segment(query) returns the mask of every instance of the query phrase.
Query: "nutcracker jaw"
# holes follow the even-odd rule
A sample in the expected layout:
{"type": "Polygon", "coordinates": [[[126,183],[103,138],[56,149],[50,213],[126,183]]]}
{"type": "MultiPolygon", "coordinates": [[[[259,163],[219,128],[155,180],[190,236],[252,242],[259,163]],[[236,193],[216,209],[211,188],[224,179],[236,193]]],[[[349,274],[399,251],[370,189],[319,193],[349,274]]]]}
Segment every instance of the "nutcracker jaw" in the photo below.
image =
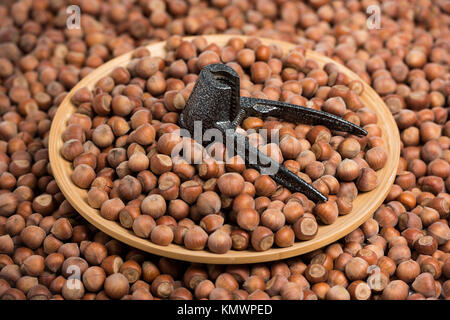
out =
{"type": "Polygon", "coordinates": [[[273,159],[250,144],[247,138],[235,130],[247,116],[265,117],[270,116],[276,117],[286,121],[297,123],[299,122],[312,125],[322,125],[336,130],[358,135],[367,135],[366,131],[352,123],[334,115],[325,112],[286,103],[277,101],[244,97],[240,97],[240,82],[238,74],[230,67],[222,64],[212,64],[203,68],[180,117],[180,126],[194,134],[196,122],[200,121],[203,135],[207,129],[219,129],[225,138],[233,142],[234,152],[243,158],[247,166],[257,169],[263,174],[268,174],[278,183],[294,192],[301,192],[314,201],[327,201],[327,197],[273,159]]]}

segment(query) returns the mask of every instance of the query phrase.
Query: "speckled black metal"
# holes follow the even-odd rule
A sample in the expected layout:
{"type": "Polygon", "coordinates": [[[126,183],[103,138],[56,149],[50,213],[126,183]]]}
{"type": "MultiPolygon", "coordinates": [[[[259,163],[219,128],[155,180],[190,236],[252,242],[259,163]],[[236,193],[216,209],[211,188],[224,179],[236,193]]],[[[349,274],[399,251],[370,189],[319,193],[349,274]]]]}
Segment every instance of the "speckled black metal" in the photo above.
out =
{"type": "Polygon", "coordinates": [[[246,137],[234,130],[228,130],[234,126],[229,121],[225,122],[218,122],[215,126],[227,135],[227,139],[230,138],[234,140],[234,147],[235,155],[239,155],[245,162],[247,166],[255,169],[261,172],[266,168],[275,168],[275,174],[269,174],[276,182],[294,192],[300,192],[304,194],[313,201],[327,201],[327,197],[293,173],[273,159],[250,144],[246,137]],[[250,162],[249,159],[253,159],[257,160],[257,163],[250,162]]]}
{"type": "Polygon", "coordinates": [[[188,100],[185,108],[180,116],[180,125],[192,134],[194,130],[196,121],[201,121],[203,133],[207,130],[213,128],[218,128],[226,135],[234,140],[235,152],[243,158],[248,166],[261,171],[268,167],[276,168],[276,174],[269,174],[275,181],[293,192],[301,192],[314,201],[327,201],[327,197],[290,171],[268,156],[249,144],[248,139],[235,131],[238,125],[248,116],[258,116],[263,118],[269,116],[296,123],[304,123],[312,125],[322,125],[328,127],[332,130],[347,132],[357,135],[366,135],[367,131],[352,123],[334,115],[321,111],[277,101],[244,97],[239,97],[239,76],[232,68],[222,64],[212,64],[203,68],[188,100]],[[250,163],[249,159],[258,159],[257,163],[250,163]],[[244,150],[244,154],[238,154],[244,150]]]}
{"type": "Polygon", "coordinates": [[[215,123],[219,121],[227,121],[231,119],[232,115],[232,111],[231,106],[235,105],[239,105],[239,75],[231,68],[222,64],[214,64],[204,67],[201,72],[183,111],[180,117],[180,125],[193,134],[195,125],[195,121],[202,121],[202,125],[203,131],[215,127],[215,123]]]}

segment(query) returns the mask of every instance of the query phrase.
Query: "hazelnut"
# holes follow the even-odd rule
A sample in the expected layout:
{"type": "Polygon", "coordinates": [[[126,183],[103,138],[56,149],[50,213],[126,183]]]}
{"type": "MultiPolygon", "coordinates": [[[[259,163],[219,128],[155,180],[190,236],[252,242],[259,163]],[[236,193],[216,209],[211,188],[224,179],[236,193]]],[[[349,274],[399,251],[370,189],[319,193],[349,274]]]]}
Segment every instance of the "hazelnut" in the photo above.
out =
{"type": "Polygon", "coordinates": [[[224,222],[224,218],[220,215],[216,214],[212,214],[206,216],[202,218],[200,222],[200,226],[208,233],[214,232],[216,230],[222,227],[224,222]]]}
{"type": "Polygon", "coordinates": [[[129,282],[128,280],[123,274],[119,273],[115,273],[107,277],[104,283],[104,288],[106,295],[112,299],[119,299],[121,298],[129,292],[129,282]]]}
{"type": "Polygon", "coordinates": [[[14,243],[10,235],[4,235],[0,236],[0,253],[3,254],[12,254],[14,251],[14,243]]]}
{"type": "Polygon", "coordinates": [[[302,300],[303,298],[303,293],[302,289],[299,284],[292,282],[288,282],[281,288],[280,293],[281,297],[285,300],[302,300]]]}
{"type": "Polygon", "coordinates": [[[194,250],[201,250],[205,247],[208,240],[208,236],[206,232],[200,227],[196,226],[193,227],[187,230],[184,236],[184,244],[187,249],[194,250]]]}
{"type": "Polygon", "coordinates": [[[107,275],[110,275],[119,272],[120,268],[120,267],[123,263],[123,259],[116,255],[110,255],[102,261],[101,266],[101,268],[105,271],[107,275]]]}
{"type": "Polygon", "coordinates": [[[150,167],[151,171],[155,174],[160,175],[171,170],[173,165],[172,163],[172,159],[168,156],[163,154],[156,154],[151,157],[150,162],[150,167]]]}
{"type": "Polygon", "coordinates": [[[134,283],[140,278],[142,271],[141,266],[136,261],[132,260],[128,260],[121,265],[119,272],[125,276],[128,280],[130,283],[134,283]]]}
{"type": "Polygon", "coordinates": [[[156,277],[153,281],[151,286],[151,290],[153,294],[154,295],[161,298],[167,298],[171,295],[174,290],[174,281],[172,277],[170,275],[166,274],[161,274],[156,277]]]}
{"type": "MultiPolygon", "coordinates": [[[[328,143],[324,141],[318,141],[312,145],[311,150],[314,154],[316,159],[320,161],[322,161],[330,159],[332,153],[332,149],[329,143],[328,143]]],[[[342,145],[342,144],[343,143],[339,144],[342,145]]]]}
{"type": "Polygon", "coordinates": [[[196,181],[191,180],[183,182],[180,186],[180,197],[189,204],[194,204],[198,197],[202,192],[202,186],[196,181]]]}
{"type": "Polygon", "coordinates": [[[139,237],[144,238],[148,238],[153,229],[156,225],[156,224],[154,220],[151,216],[147,215],[140,215],[135,219],[134,220],[132,226],[133,232],[139,237]]]}
{"type": "Polygon", "coordinates": [[[22,231],[20,235],[23,244],[27,246],[28,248],[32,249],[36,249],[40,247],[46,235],[45,231],[41,228],[36,226],[26,226],[22,231]]]}
{"type": "Polygon", "coordinates": [[[313,238],[317,234],[318,228],[317,222],[316,222],[314,218],[304,216],[302,217],[301,217],[294,223],[293,228],[296,237],[300,240],[309,240],[313,238]]]}
{"type": "Polygon", "coordinates": [[[327,224],[331,224],[336,221],[337,218],[339,213],[338,208],[338,207],[335,201],[329,200],[326,202],[322,203],[318,203],[314,208],[314,212],[320,219],[323,223],[327,224]]]}
{"type": "Polygon", "coordinates": [[[365,155],[365,159],[369,165],[373,170],[378,170],[384,167],[387,161],[387,154],[384,148],[385,147],[375,147],[373,148],[368,150],[365,155]]]}
{"type": "Polygon", "coordinates": [[[277,246],[282,247],[288,247],[293,245],[295,241],[295,234],[293,230],[290,226],[284,226],[278,230],[275,235],[275,242],[277,246]]]}
{"type": "Polygon", "coordinates": [[[357,179],[356,184],[359,190],[366,192],[370,191],[377,187],[378,183],[377,175],[376,174],[374,170],[370,168],[362,168],[357,179]]]}
{"type": "Polygon", "coordinates": [[[338,166],[336,171],[337,175],[341,180],[346,181],[351,181],[357,178],[359,174],[359,167],[357,163],[354,160],[350,159],[344,159],[338,166]]]}
{"type": "Polygon", "coordinates": [[[222,254],[227,252],[227,251],[231,249],[232,244],[231,237],[226,233],[220,230],[217,230],[211,234],[208,238],[208,249],[213,252],[216,253],[222,254]]]}
{"type": "Polygon", "coordinates": [[[409,283],[415,279],[420,273],[420,267],[418,263],[416,261],[412,260],[408,260],[401,262],[398,266],[396,272],[397,278],[407,283],[409,283]]]}
{"type": "Polygon", "coordinates": [[[61,149],[61,154],[65,159],[69,161],[73,161],[76,157],[83,153],[83,146],[81,141],[76,139],[70,139],[66,141],[65,141],[62,148],[61,149]]]}
{"type": "Polygon", "coordinates": [[[252,231],[255,230],[258,225],[259,225],[260,217],[257,211],[253,209],[249,208],[244,208],[237,213],[236,220],[238,225],[243,229],[248,231],[252,231]]]}
{"type": "Polygon", "coordinates": [[[67,280],[62,287],[61,293],[65,300],[78,300],[82,298],[84,294],[85,291],[83,283],[78,279],[74,278],[74,279],[67,280]]]}
{"type": "Polygon", "coordinates": [[[21,271],[25,274],[31,276],[39,276],[44,270],[44,259],[42,256],[38,255],[32,255],[30,256],[24,260],[21,266],[21,271]]]}
{"type": "Polygon", "coordinates": [[[133,139],[136,142],[143,146],[148,145],[154,142],[155,140],[155,134],[156,136],[155,130],[153,126],[149,124],[142,124],[132,132],[133,139]]]}
{"type": "Polygon", "coordinates": [[[287,223],[292,224],[296,222],[304,213],[304,209],[302,205],[299,201],[293,200],[289,200],[283,208],[282,210],[287,222],[287,223]]]}
{"type": "Polygon", "coordinates": [[[96,177],[96,175],[94,169],[88,165],[84,164],[79,164],[74,170],[71,176],[72,180],[74,184],[81,188],[85,189],[89,188],[96,177]]]}
{"type": "Polygon", "coordinates": [[[93,242],[87,246],[84,250],[83,254],[87,261],[92,265],[100,265],[103,260],[107,257],[108,253],[106,248],[103,244],[95,242],[93,242]]]}
{"type": "Polygon", "coordinates": [[[55,272],[59,271],[63,263],[65,258],[64,257],[61,253],[50,253],[45,259],[44,264],[45,262],[45,267],[50,270],[50,271],[55,273],[55,272]]]}
{"type": "Polygon", "coordinates": [[[356,257],[352,259],[345,265],[345,273],[347,277],[350,281],[360,280],[364,280],[367,276],[369,265],[365,260],[359,257],[356,257]]]}
{"type": "Polygon", "coordinates": [[[256,178],[254,182],[256,193],[259,196],[269,196],[273,194],[276,190],[277,186],[274,180],[270,177],[266,175],[261,175],[256,178]]]}
{"type": "Polygon", "coordinates": [[[361,149],[360,143],[355,139],[353,138],[346,138],[340,143],[338,147],[338,151],[344,159],[345,158],[353,158],[360,153],[361,149]]]}
{"type": "Polygon", "coordinates": [[[135,199],[140,195],[142,190],[142,186],[138,179],[132,176],[128,175],[127,175],[121,179],[118,187],[118,191],[121,198],[127,201],[129,201],[135,199]]]}
{"type": "Polygon", "coordinates": [[[105,148],[111,146],[114,140],[114,134],[110,126],[109,126],[105,124],[100,124],[102,125],[97,126],[92,133],[92,140],[95,144],[97,146],[100,148],[105,148]]]}
{"type": "Polygon", "coordinates": [[[276,231],[280,229],[285,223],[285,217],[281,210],[275,209],[266,209],[261,215],[261,224],[266,227],[267,227],[273,231],[276,231]]]}
{"type": "Polygon", "coordinates": [[[244,180],[242,176],[240,174],[236,173],[227,173],[221,176],[220,176],[218,180],[217,181],[217,185],[221,193],[226,196],[233,197],[234,197],[240,194],[244,187],[244,180]]]}
{"type": "Polygon", "coordinates": [[[160,245],[165,246],[169,245],[173,240],[174,235],[172,230],[169,226],[163,225],[156,225],[151,232],[150,237],[151,241],[156,244],[160,245]]]}
{"type": "Polygon", "coordinates": [[[197,284],[197,285],[195,288],[194,294],[197,299],[201,299],[208,298],[213,290],[215,289],[215,286],[214,285],[210,280],[206,279],[197,284]]]}
{"type": "Polygon", "coordinates": [[[211,191],[207,191],[201,194],[198,196],[196,204],[200,214],[204,215],[213,214],[217,214],[219,211],[221,207],[221,201],[219,196],[215,192],[211,191]]]}
{"type": "Polygon", "coordinates": [[[412,282],[412,287],[416,292],[421,294],[428,298],[430,297],[434,297],[436,294],[436,285],[435,281],[433,277],[430,273],[422,273],[416,277],[413,283],[412,282]]]}
{"type": "Polygon", "coordinates": [[[92,266],[87,269],[83,274],[82,280],[85,288],[89,291],[92,292],[96,292],[100,291],[103,287],[106,277],[105,271],[100,267],[96,266],[92,266]]]}
{"type": "Polygon", "coordinates": [[[102,204],[100,211],[100,215],[104,218],[108,220],[117,221],[119,217],[120,212],[125,206],[121,199],[117,198],[113,198],[106,201],[102,204]]]}
{"type": "Polygon", "coordinates": [[[230,235],[232,240],[232,245],[233,249],[238,250],[243,250],[247,249],[250,241],[250,236],[248,232],[241,229],[236,229],[232,231],[230,235]]]}
{"type": "Polygon", "coordinates": [[[165,199],[160,195],[156,194],[152,194],[148,196],[142,201],[140,208],[141,207],[142,214],[144,214],[149,215],[155,219],[159,218],[159,217],[163,216],[166,211],[166,204],[165,199]]]}
{"type": "Polygon", "coordinates": [[[274,237],[273,232],[268,228],[263,226],[259,226],[252,232],[251,237],[251,243],[253,248],[257,251],[263,251],[267,250],[272,247],[274,241],[274,237]]]}
{"type": "Polygon", "coordinates": [[[350,294],[343,286],[339,285],[334,285],[336,286],[331,287],[326,294],[326,300],[350,300],[350,294]]]}
{"type": "Polygon", "coordinates": [[[445,223],[438,221],[430,225],[427,229],[428,233],[434,238],[435,238],[438,244],[438,245],[442,245],[446,243],[450,238],[450,228],[445,223]]]}
{"type": "Polygon", "coordinates": [[[88,204],[93,208],[97,209],[101,208],[102,204],[107,200],[108,200],[108,193],[105,191],[99,188],[94,187],[89,190],[87,197],[88,204]]]}
{"type": "Polygon", "coordinates": [[[312,162],[307,165],[306,164],[305,171],[306,175],[312,180],[315,180],[320,178],[325,172],[325,167],[323,163],[318,161],[312,161],[312,162]]]}

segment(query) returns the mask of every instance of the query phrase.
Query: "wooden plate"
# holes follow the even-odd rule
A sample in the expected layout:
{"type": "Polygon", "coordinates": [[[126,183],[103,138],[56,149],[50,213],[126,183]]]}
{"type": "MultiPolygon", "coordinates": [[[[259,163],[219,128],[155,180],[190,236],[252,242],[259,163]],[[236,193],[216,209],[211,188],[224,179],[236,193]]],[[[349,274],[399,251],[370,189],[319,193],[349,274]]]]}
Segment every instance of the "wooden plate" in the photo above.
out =
{"type": "MultiPolygon", "coordinates": [[[[85,86],[92,90],[99,79],[109,74],[112,69],[118,66],[126,66],[131,59],[132,53],[128,53],[114,59],[103,65],[83,79],[74,87],[60,105],[52,123],[49,140],[49,153],[51,166],[54,177],[59,187],[71,205],[90,223],[110,236],[131,246],[157,255],[194,262],[214,264],[232,264],[253,263],[278,260],[306,253],[329,244],[343,237],[361,225],[364,221],[368,219],[384,200],[390,189],[395,177],[399,160],[400,151],[399,134],[396,124],[388,108],[374,90],[349,69],[322,55],[311,51],[307,51],[306,57],[317,61],[321,67],[328,62],[332,62],[338,65],[339,69],[351,79],[359,79],[364,85],[364,91],[361,98],[365,106],[375,111],[378,117],[378,125],[382,130],[382,138],[387,149],[388,159],[386,166],[377,172],[380,186],[370,192],[360,194],[354,202],[352,212],[344,216],[340,216],[334,224],[319,227],[318,233],[314,239],[308,241],[296,242],[293,246],[286,248],[275,248],[262,252],[257,252],[252,250],[240,251],[231,250],[225,254],[217,254],[206,251],[192,251],[175,244],[167,246],[159,246],[146,239],[139,238],[116,222],[109,221],[101,217],[98,210],[91,208],[87,202],[87,191],[79,188],[71,181],[72,165],[60,155],[60,150],[63,144],[62,134],[67,125],[67,121],[76,109],[70,101],[73,94],[80,88],[85,86]]],[[[209,43],[214,42],[220,46],[224,46],[230,38],[236,36],[222,35],[204,36],[209,43]]],[[[164,56],[165,51],[164,46],[166,42],[160,42],[147,46],[153,56],[164,56]]],[[[261,39],[264,44],[276,43],[286,52],[293,48],[294,44],[266,39],[261,39]]],[[[188,36],[187,40],[193,39],[188,36]]]]}

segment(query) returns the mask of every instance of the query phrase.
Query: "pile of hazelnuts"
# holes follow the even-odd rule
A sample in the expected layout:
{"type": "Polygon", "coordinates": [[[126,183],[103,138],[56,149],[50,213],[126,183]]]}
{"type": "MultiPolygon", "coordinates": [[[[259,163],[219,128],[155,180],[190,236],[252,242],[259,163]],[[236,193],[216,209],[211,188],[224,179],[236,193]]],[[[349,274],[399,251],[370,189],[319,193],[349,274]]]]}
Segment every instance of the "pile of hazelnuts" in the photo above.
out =
{"type": "Polygon", "coordinates": [[[126,67],[117,67],[108,75],[100,79],[92,90],[84,87],[75,92],[71,99],[77,110],[69,119],[63,135],[62,157],[73,163],[72,181],[76,186],[88,190],[87,201],[91,207],[98,209],[103,218],[118,222],[138,236],[164,246],[175,243],[192,250],[207,250],[221,254],[231,249],[265,251],[273,246],[290,247],[298,240],[310,240],[317,234],[318,224],[332,224],[340,216],[352,211],[352,203],[359,193],[373,190],[378,184],[376,171],[386,166],[387,156],[375,111],[365,107],[360,98],[364,88],[359,80],[349,80],[332,62],[322,68],[313,60],[305,58],[305,50],[298,47],[284,55],[279,45],[265,45],[257,38],[247,39],[231,38],[223,48],[200,37],[188,42],[177,36],[167,40],[165,58],[153,57],[146,48],[138,48],[126,67]],[[216,142],[206,148],[179,132],[178,120],[202,67],[214,63],[224,63],[233,68],[240,76],[241,95],[286,102],[328,112],[346,119],[366,129],[369,135],[361,137],[333,131],[325,127],[291,123],[272,118],[247,117],[238,130],[248,137],[250,143],[309,183],[329,198],[327,202],[315,204],[300,193],[294,193],[278,184],[269,175],[261,175],[257,170],[248,168],[240,155],[228,156],[224,143],[216,142]],[[182,149],[182,154],[172,152],[175,148],[182,149]],[[265,130],[267,137],[260,134],[259,130],[265,130]]]}

